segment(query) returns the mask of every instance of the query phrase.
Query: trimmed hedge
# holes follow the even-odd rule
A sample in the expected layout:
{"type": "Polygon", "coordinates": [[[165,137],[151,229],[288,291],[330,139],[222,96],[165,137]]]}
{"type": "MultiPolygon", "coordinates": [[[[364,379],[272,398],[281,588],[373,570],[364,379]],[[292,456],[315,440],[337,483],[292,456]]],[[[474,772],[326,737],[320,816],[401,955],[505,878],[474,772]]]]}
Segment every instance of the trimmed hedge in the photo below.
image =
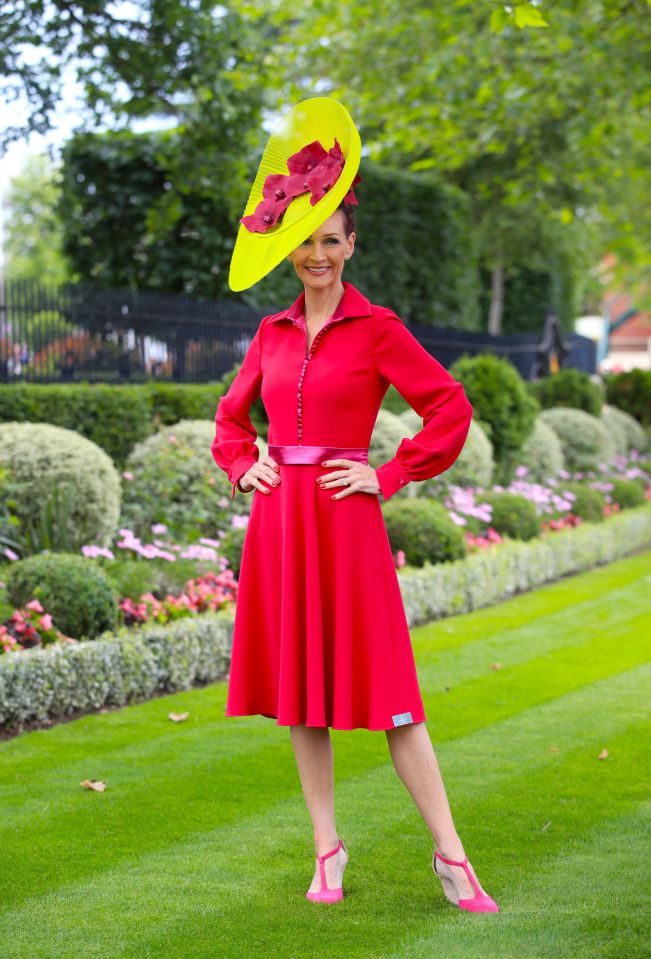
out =
{"type": "MultiPolygon", "coordinates": [[[[41,721],[108,706],[122,706],[160,694],[226,678],[229,669],[233,622],[230,610],[170,624],[126,631],[82,643],[61,645],[0,655],[0,725],[10,728],[33,719],[41,721]]],[[[401,571],[399,577],[409,628],[441,618],[493,605],[517,593],[617,559],[651,543],[651,503],[613,516],[600,525],[587,524],[548,534],[530,542],[510,541],[486,552],[478,552],[457,561],[401,571]]]]}
{"type": "Polygon", "coordinates": [[[535,421],[533,429],[516,455],[517,465],[523,465],[528,468],[527,481],[544,483],[550,478],[557,477],[565,467],[565,460],[561,443],[558,436],[551,427],[543,422],[538,415],[535,421]]]}
{"type": "Polygon", "coordinates": [[[604,404],[600,416],[611,436],[617,448],[618,453],[625,456],[630,450],[635,449],[639,452],[645,451],[647,444],[647,439],[644,429],[636,419],[626,412],[608,404],[604,404]]]}
{"type": "MultiPolygon", "coordinates": [[[[417,495],[440,495],[449,485],[456,485],[465,488],[490,487],[495,467],[492,444],[478,419],[473,417],[465,444],[454,464],[446,470],[431,479],[416,483],[417,495]]],[[[422,420],[412,408],[401,414],[400,419],[408,431],[407,435],[412,436],[422,428],[422,420]]]]}
{"type": "Polygon", "coordinates": [[[0,422],[19,422],[48,423],[75,431],[100,446],[117,463],[122,465],[135,445],[145,439],[161,425],[170,425],[182,419],[214,419],[218,401],[226,387],[221,383],[203,385],[162,383],[149,383],[138,385],[75,384],[27,384],[5,385],[0,390],[0,422]]]}
{"type": "Polygon", "coordinates": [[[62,718],[78,711],[96,710],[106,706],[121,706],[145,700],[165,692],[173,692],[190,688],[193,684],[213,682],[226,676],[229,669],[233,622],[231,615],[220,611],[180,620],[165,626],[150,626],[137,630],[124,630],[94,640],[71,644],[59,644],[0,656],[0,726],[12,728],[25,722],[62,718]]]}
{"type": "Polygon", "coordinates": [[[640,507],[612,515],[599,524],[585,523],[577,527],[547,533],[542,537],[528,542],[510,541],[488,551],[474,553],[459,561],[402,571],[400,575],[403,598],[410,628],[444,617],[469,612],[492,605],[519,593],[599,565],[610,563],[642,547],[651,547],[651,503],[640,507]]]}
{"type": "MultiPolygon", "coordinates": [[[[134,448],[127,461],[127,469],[134,477],[124,483],[122,525],[132,529],[140,537],[150,537],[152,524],[163,523],[176,539],[192,543],[203,536],[216,537],[228,523],[232,513],[249,513],[251,501],[245,497],[230,499],[231,486],[225,473],[216,467],[210,449],[216,431],[212,420],[183,420],[158,432],[134,448]]],[[[261,457],[266,453],[266,442],[259,436],[257,442],[261,457]]]]}
{"type": "Polygon", "coordinates": [[[561,444],[567,469],[572,472],[598,469],[601,463],[608,464],[615,458],[616,451],[609,432],[602,420],[584,411],[567,407],[555,407],[541,411],[540,419],[556,433],[561,444]]]}
{"type": "Polygon", "coordinates": [[[651,370],[634,369],[623,373],[605,375],[606,397],[607,402],[633,416],[638,422],[647,427],[651,426],[651,370]]]}
{"type": "Polygon", "coordinates": [[[561,495],[568,492],[574,495],[572,502],[571,512],[585,521],[599,523],[605,519],[604,510],[606,503],[605,495],[602,491],[583,482],[575,481],[563,481],[561,495]]]}
{"type": "Polygon", "coordinates": [[[527,390],[539,403],[544,410],[555,407],[567,407],[580,409],[596,417],[600,416],[603,404],[604,396],[603,390],[597,383],[593,381],[588,373],[571,367],[562,369],[553,375],[540,378],[526,383],[527,390]]]}

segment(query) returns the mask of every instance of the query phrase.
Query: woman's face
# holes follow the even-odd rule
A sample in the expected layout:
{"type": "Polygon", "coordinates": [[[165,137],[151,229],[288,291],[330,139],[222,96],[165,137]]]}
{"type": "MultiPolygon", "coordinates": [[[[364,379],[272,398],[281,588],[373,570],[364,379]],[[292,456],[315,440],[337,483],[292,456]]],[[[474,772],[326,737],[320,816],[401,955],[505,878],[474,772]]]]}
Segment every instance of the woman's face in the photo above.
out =
{"type": "Polygon", "coordinates": [[[354,249],[355,235],[354,231],[348,238],[345,233],[345,216],[342,210],[337,210],[308,238],[288,256],[291,261],[297,274],[305,286],[316,290],[338,285],[346,260],[351,256],[354,249]]]}

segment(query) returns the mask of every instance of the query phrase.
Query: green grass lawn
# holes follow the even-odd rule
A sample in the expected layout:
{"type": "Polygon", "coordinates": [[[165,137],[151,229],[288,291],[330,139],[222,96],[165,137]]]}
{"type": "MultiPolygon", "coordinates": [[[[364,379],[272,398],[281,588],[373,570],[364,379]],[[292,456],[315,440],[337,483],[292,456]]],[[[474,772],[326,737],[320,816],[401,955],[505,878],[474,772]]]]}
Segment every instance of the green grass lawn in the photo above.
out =
{"type": "Polygon", "coordinates": [[[383,732],[334,731],[338,831],[350,848],[342,904],[313,904],[303,897],[313,874],[313,841],[287,729],[264,717],[224,718],[225,683],[23,734],[0,745],[0,957],[28,959],[205,959],[329,959],[342,956],[375,959],[561,959],[565,957],[632,959],[650,956],[651,713],[651,551],[522,595],[497,606],[411,631],[430,730],[462,840],[482,882],[503,908],[501,914],[464,914],[448,902],[431,868],[432,842],[419,814],[394,771],[383,732]],[[104,794],[80,788],[86,778],[107,780],[104,794]],[[189,720],[175,725],[167,717],[169,710],[189,710],[189,720]]]}

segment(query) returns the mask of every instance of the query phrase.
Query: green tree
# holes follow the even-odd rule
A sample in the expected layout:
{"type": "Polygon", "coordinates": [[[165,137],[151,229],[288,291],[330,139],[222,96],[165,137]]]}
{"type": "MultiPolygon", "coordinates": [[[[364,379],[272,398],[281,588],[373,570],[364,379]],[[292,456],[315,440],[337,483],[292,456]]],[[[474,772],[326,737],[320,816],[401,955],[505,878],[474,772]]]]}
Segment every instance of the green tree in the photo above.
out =
{"type": "Polygon", "coordinates": [[[31,154],[19,174],[12,178],[3,200],[6,229],[5,254],[6,263],[5,274],[8,280],[35,280],[58,284],[72,279],[62,248],[62,224],[55,208],[58,200],[60,191],[55,176],[56,171],[47,155],[31,154]]]}
{"type": "MultiPolygon", "coordinates": [[[[577,269],[586,272],[599,256],[610,217],[632,208],[626,182],[638,175],[648,187],[651,92],[648,76],[651,23],[648,3],[631,0],[567,0],[536,6],[546,25],[543,29],[522,29],[537,18],[534,4],[515,4],[509,13],[503,4],[465,0],[413,0],[406,15],[402,0],[363,0],[349,7],[334,0],[305,0],[299,9],[291,0],[282,0],[272,5],[282,35],[273,52],[280,99],[294,101],[318,91],[342,98],[359,124],[370,157],[381,162],[399,163],[414,171],[435,169],[471,195],[483,261],[493,277],[487,329],[499,333],[505,269],[512,263],[526,263],[537,256],[551,232],[556,241],[568,226],[583,232],[582,240],[571,245],[577,256],[577,269]],[[642,155],[623,148],[644,127],[642,155]]],[[[636,252],[631,245],[622,254],[636,252]]]]}
{"type": "Polygon", "coordinates": [[[242,183],[247,177],[250,158],[258,152],[261,135],[261,114],[265,99],[264,48],[268,40],[264,17],[252,25],[227,3],[217,5],[211,0],[137,0],[128,4],[116,2],[101,4],[93,0],[16,0],[0,13],[0,71],[6,100],[26,98],[31,106],[24,126],[8,126],[0,136],[0,148],[34,130],[42,133],[51,128],[61,93],[62,70],[72,62],[85,91],[85,111],[77,133],[90,133],[95,126],[128,131],[135,121],[147,120],[178,133],[178,151],[168,150],[165,159],[170,188],[160,192],[147,214],[154,243],[182,218],[184,196],[218,197],[240,212],[242,183]]]}

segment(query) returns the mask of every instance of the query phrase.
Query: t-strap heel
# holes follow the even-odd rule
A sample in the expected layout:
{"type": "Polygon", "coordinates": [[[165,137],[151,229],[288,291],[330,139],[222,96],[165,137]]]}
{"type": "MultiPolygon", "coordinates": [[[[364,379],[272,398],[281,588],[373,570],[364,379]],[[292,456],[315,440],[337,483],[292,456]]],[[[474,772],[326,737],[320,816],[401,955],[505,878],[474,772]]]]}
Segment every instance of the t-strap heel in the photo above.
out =
{"type": "Polygon", "coordinates": [[[489,895],[484,892],[473,874],[474,870],[470,866],[467,856],[461,862],[445,858],[435,851],[432,864],[435,873],[441,880],[445,894],[449,901],[456,905],[461,909],[474,912],[500,912],[499,906],[489,895]],[[465,871],[475,891],[473,898],[460,899],[450,866],[461,866],[465,871]]]}
{"type": "Polygon", "coordinates": [[[342,886],[335,888],[329,888],[327,884],[324,862],[328,858],[336,854],[342,849],[346,856],[346,865],[348,860],[348,855],[346,847],[343,840],[339,839],[337,846],[332,850],[322,855],[317,854],[317,860],[320,872],[320,880],[321,886],[318,892],[306,891],[306,898],[312,901],[333,903],[343,899],[343,890],[342,886]]]}

